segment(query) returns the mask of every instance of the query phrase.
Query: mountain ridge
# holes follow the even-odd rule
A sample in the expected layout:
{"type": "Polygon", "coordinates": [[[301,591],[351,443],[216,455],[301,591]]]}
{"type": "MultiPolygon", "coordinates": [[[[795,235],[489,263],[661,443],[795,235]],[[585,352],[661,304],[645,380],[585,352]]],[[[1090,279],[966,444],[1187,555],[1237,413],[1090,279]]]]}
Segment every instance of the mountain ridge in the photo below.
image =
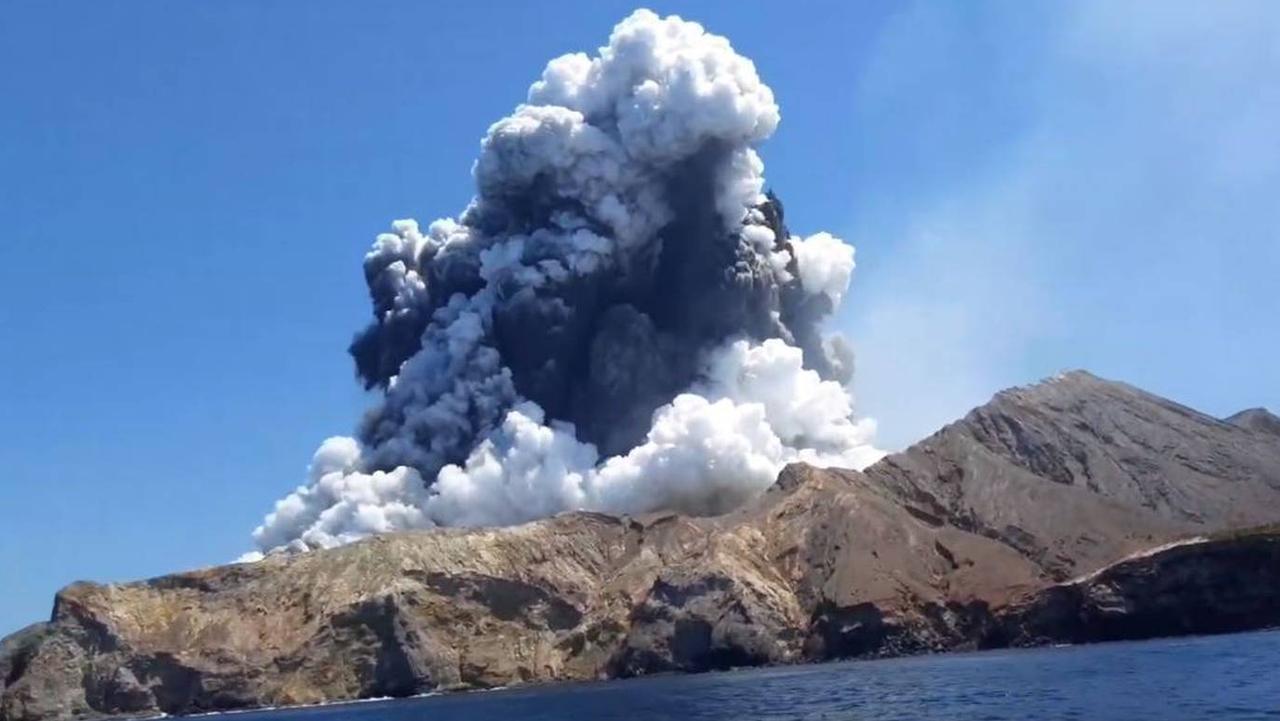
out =
{"type": "Polygon", "coordinates": [[[1280,443],[1126,384],[1105,380],[1083,371],[1071,371],[1033,385],[1008,389],[920,442],[869,467],[864,471],[907,501],[927,504],[933,513],[1017,548],[1060,580],[1156,543],[1218,527],[1247,527],[1269,522],[1280,499],[1280,443]],[[1045,514],[1037,505],[1048,504],[1055,512],[1045,514]]]}

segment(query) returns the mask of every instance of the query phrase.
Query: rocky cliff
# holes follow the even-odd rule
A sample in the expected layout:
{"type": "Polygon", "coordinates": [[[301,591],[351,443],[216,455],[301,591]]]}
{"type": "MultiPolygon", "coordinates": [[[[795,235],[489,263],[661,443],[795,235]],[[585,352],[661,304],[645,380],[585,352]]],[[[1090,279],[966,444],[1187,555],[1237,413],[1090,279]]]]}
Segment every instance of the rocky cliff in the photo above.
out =
{"type": "Polygon", "coordinates": [[[1280,442],[1269,434],[1213,419],[1121,384],[1074,372],[1040,385],[1009,391],[919,444],[862,472],[790,466],[765,496],[726,516],[692,519],[666,513],[630,519],[578,512],[514,528],[434,531],[377,537],[346,547],[123,584],[74,584],[57,594],[52,619],[0,642],[0,720],[9,721],[163,712],[174,713],[413,694],[424,691],[954,649],[1243,629],[1280,622],[1280,533],[1269,530],[1200,539],[1218,531],[1280,520],[1280,442]]]}
{"type": "Polygon", "coordinates": [[[1280,625],[1280,527],[1271,526],[1238,533],[1228,533],[1169,544],[1138,554],[1073,581],[1051,586],[1004,609],[984,643],[994,646],[1007,645],[1023,646],[1063,642],[1077,643],[1139,639],[1161,636],[1234,632],[1280,625]]]}

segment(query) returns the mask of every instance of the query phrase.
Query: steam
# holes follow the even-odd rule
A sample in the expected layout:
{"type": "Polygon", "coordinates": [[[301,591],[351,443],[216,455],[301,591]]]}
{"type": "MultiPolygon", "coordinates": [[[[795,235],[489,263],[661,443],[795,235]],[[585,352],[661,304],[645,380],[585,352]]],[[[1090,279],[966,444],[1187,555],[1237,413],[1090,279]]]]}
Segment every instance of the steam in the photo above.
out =
{"type": "Polygon", "coordinates": [[[355,438],[330,438],[315,452],[307,483],[279,502],[253,535],[260,550],[325,548],[375,533],[440,525],[513,524],[575,508],[634,513],[662,509],[709,515],[729,510],[765,490],[788,461],[861,467],[877,459],[870,421],[856,421],[847,389],[853,359],[845,342],[820,328],[844,296],[854,267],[854,249],[825,232],[801,239],[788,233],[779,200],[764,193],[763,164],[755,149],[779,124],[779,108],[750,61],[695,23],[640,10],[621,22],[595,57],[575,53],[551,61],[515,112],[489,127],[473,170],[477,195],[456,219],[437,220],[424,230],[413,220],[400,220],[376,240],[363,261],[375,318],[350,346],[360,379],[382,397],[360,423],[355,438]]]}

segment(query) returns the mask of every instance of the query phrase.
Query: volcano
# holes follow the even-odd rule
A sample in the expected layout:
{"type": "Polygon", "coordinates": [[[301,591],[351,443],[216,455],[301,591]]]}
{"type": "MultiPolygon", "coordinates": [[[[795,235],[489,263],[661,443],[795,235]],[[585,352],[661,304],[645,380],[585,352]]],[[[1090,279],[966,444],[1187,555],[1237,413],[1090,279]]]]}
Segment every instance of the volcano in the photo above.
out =
{"type": "Polygon", "coordinates": [[[76,583],[58,593],[50,620],[0,641],[0,721],[25,721],[164,712],[172,714],[306,703],[540,682],[939,651],[1245,630],[1280,623],[1280,466],[1280,436],[1236,420],[1220,420],[1134,388],[1077,371],[1008,391],[911,447],[859,471],[788,465],[764,494],[728,514],[698,518],[667,512],[627,516],[575,511],[513,527],[443,528],[380,535],[340,547],[122,584],[76,583]]]}

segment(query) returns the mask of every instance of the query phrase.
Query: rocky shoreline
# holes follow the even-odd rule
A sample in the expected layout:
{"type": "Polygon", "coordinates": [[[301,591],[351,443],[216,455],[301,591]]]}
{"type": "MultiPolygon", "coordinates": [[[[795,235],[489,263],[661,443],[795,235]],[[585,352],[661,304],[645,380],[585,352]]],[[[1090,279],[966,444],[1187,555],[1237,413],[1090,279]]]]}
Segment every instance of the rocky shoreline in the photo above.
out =
{"type": "Polygon", "coordinates": [[[0,641],[0,721],[185,713],[304,704],[552,681],[579,680],[904,654],[1238,631],[1280,625],[1280,526],[1280,477],[1280,438],[1253,412],[1244,425],[1221,421],[1120,384],[1075,372],[1028,388],[1013,389],[906,451],[859,472],[790,465],[766,494],[733,514],[703,519],[661,513],[635,518],[576,512],[508,529],[448,529],[383,536],[335,549],[119,584],[74,583],[57,594],[52,618],[0,641]]]}

